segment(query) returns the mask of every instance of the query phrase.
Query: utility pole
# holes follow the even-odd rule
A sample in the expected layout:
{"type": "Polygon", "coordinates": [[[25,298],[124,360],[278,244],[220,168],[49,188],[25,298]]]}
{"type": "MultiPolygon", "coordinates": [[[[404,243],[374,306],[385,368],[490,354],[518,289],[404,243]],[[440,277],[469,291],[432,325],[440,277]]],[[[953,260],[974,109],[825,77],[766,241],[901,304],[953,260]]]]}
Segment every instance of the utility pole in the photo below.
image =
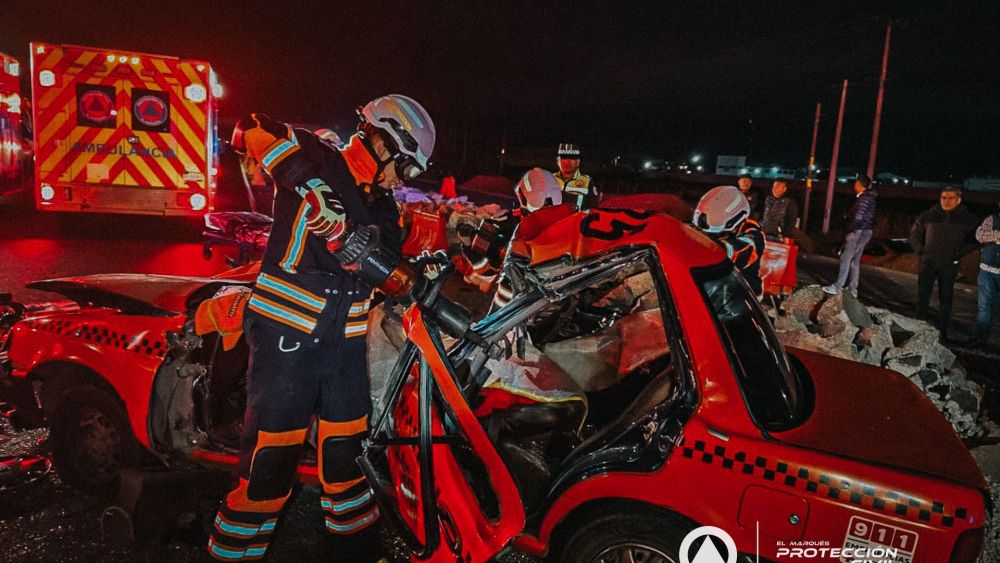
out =
{"type": "Polygon", "coordinates": [[[813,181],[813,176],[815,168],[815,156],[817,141],[819,122],[820,124],[821,108],[822,104],[817,101],[810,153],[808,163],[802,220],[801,230],[805,231],[807,227],[811,193],[813,181]]]}
{"type": "Polygon", "coordinates": [[[845,108],[848,80],[844,78],[843,83],[837,122],[836,127],[827,188],[822,229],[823,235],[829,232],[830,217],[831,213],[836,176],[837,164],[839,153],[839,147],[842,129],[842,125],[845,108]]]}
{"type": "Polygon", "coordinates": [[[866,175],[870,178],[874,178],[874,173],[880,128],[880,122],[883,105],[884,90],[885,86],[892,25],[891,19],[887,25],[885,36],[884,49],[876,105],[870,149],[866,175]]]}

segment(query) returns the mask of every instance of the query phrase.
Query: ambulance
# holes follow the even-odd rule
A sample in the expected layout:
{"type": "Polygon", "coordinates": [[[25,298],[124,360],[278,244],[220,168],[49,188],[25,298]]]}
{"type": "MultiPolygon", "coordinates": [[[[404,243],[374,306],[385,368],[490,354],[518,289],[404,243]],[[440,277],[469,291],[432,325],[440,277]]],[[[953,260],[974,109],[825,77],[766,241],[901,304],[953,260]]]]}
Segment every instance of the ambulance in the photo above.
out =
{"type": "Polygon", "coordinates": [[[30,45],[35,148],[35,203],[39,210],[162,215],[200,215],[213,209],[217,177],[217,101],[223,91],[209,62],[119,50],[35,42],[30,45]]]}
{"type": "Polygon", "coordinates": [[[17,60],[0,52],[0,201],[9,195],[24,188],[26,174],[25,163],[27,157],[27,149],[22,142],[21,125],[22,99],[20,95],[20,66],[17,60]]]}

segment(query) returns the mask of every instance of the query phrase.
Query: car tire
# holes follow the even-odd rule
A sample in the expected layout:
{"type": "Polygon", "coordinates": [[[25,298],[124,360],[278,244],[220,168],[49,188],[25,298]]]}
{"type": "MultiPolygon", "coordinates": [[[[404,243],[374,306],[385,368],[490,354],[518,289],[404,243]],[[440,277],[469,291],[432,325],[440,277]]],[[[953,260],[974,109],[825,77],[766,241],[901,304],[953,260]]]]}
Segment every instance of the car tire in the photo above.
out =
{"type": "Polygon", "coordinates": [[[92,495],[109,498],[118,494],[122,468],[135,464],[138,453],[138,445],[132,433],[124,407],[117,398],[109,392],[91,385],[80,385],[72,388],[62,395],[53,412],[50,437],[53,463],[59,476],[66,484],[92,495]]]}
{"type": "Polygon", "coordinates": [[[621,561],[634,561],[638,563],[677,563],[681,560],[678,554],[683,539],[694,526],[685,520],[650,509],[645,511],[640,509],[628,513],[612,512],[587,521],[582,525],[569,532],[569,536],[553,560],[563,563],[599,563],[621,561]]]}

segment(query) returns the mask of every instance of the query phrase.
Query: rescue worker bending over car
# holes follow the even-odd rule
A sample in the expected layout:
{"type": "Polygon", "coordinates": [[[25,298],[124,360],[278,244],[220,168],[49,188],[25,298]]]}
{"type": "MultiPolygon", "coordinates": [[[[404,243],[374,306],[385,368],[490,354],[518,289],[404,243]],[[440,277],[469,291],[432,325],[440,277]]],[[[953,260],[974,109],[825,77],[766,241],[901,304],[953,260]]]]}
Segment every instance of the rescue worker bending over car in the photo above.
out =
{"type": "MultiPolygon", "coordinates": [[[[523,217],[546,206],[559,205],[563,202],[563,191],[552,173],[540,168],[532,168],[516,183],[515,192],[519,207],[498,217],[484,220],[478,228],[460,228],[460,234],[469,237],[470,242],[462,248],[462,253],[453,258],[457,268],[463,275],[494,273],[502,270],[508,247],[523,217]]],[[[494,298],[494,305],[498,307],[508,302],[512,294],[509,284],[505,284],[503,274],[497,282],[494,298]]]]}
{"type": "Polygon", "coordinates": [[[273,227],[261,264],[261,272],[247,307],[244,330],[250,350],[246,411],[241,437],[238,487],[226,496],[216,517],[207,550],[216,559],[233,561],[264,557],[279,514],[290,495],[303,444],[314,413],[318,418],[318,468],[329,555],[335,561],[375,561],[385,557],[377,529],[379,513],[371,490],[354,459],[359,456],[371,406],[365,340],[371,293],[376,287],[392,295],[406,290],[404,276],[408,264],[401,261],[400,215],[390,190],[426,170],[436,134],[429,115],[417,102],[404,96],[390,95],[372,101],[359,110],[359,131],[341,148],[323,142],[315,135],[255,113],[237,123],[232,145],[261,164],[276,183],[273,227]]]}
{"type": "Polygon", "coordinates": [[[710,237],[726,251],[728,257],[741,272],[755,294],[759,299],[762,294],[762,281],[760,275],[760,258],[765,248],[765,237],[760,225],[750,217],[750,204],[737,187],[731,186],[716,186],[703,195],[694,212],[692,223],[710,237]]]}

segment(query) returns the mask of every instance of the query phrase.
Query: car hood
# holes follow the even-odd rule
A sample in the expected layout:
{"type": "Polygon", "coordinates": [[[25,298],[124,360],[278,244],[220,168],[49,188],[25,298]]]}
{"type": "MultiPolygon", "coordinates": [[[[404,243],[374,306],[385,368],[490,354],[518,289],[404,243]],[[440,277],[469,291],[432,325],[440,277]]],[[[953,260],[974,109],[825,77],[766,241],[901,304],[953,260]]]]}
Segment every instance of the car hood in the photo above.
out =
{"type": "Polygon", "coordinates": [[[219,288],[229,285],[253,285],[247,279],[240,277],[233,279],[141,274],[104,274],[36,281],[28,284],[27,288],[57,293],[83,305],[114,308],[126,314],[157,316],[169,316],[187,312],[201,300],[210,296],[219,288]]]}
{"type": "Polygon", "coordinates": [[[773,438],[799,446],[873,463],[936,476],[982,489],[986,489],[986,482],[973,458],[946,419],[916,385],[897,372],[799,349],[789,349],[790,353],[802,363],[811,377],[815,392],[814,408],[809,418],[799,426],[791,430],[770,434],[773,438]]]}

